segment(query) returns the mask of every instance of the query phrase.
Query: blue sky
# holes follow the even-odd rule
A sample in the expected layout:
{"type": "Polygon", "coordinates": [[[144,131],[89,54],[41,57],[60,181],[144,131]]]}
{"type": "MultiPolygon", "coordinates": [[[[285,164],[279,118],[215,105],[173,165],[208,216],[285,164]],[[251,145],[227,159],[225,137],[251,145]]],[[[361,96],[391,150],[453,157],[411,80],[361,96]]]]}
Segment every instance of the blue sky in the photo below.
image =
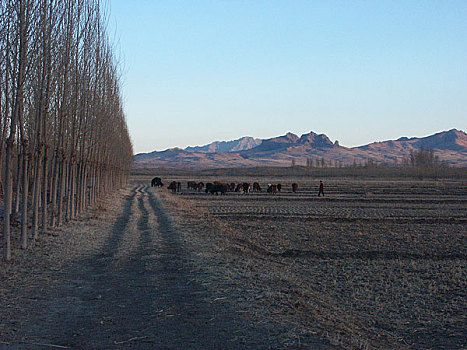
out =
{"type": "Polygon", "coordinates": [[[405,136],[423,136],[451,128],[466,129],[467,121],[467,1],[246,1],[240,0],[196,1],[109,0],[109,28],[122,62],[124,104],[135,153],[204,144],[217,140],[230,140],[244,136],[267,138],[282,135],[289,131],[300,134],[312,131],[324,133],[344,146],[353,146],[405,136]]]}

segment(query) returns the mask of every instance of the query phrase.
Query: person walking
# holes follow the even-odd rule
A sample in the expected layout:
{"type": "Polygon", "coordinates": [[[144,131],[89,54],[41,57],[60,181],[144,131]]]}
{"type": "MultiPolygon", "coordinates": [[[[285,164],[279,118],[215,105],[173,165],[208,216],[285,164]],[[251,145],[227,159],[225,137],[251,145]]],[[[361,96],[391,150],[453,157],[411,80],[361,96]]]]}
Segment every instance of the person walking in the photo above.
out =
{"type": "Polygon", "coordinates": [[[318,196],[321,196],[321,193],[324,197],[324,186],[323,181],[320,181],[319,190],[318,196]]]}

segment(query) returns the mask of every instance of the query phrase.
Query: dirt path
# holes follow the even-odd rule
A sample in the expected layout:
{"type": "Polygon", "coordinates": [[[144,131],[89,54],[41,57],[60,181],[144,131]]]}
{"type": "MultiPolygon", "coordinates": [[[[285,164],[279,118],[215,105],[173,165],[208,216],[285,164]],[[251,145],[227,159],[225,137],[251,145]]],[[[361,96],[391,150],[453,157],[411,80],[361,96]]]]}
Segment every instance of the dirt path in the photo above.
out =
{"type": "MultiPolygon", "coordinates": [[[[203,285],[203,272],[195,267],[186,249],[181,235],[175,228],[161,204],[147,186],[138,185],[133,188],[124,203],[122,211],[112,226],[102,249],[98,253],[68,264],[54,274],[56,278],[50,285],[23,289],[21,298],[33,301],[35,311],[25,316],[21,323],[28,326],[18,329],[15,337],[0,344],[0,348],[20,348],[43,347],[36,344],[47,344],[75,348],[174,348],[178,349],[201,348],[276,348],[280,347],[270,329],[259,328],[236,313],[232,306],[215,296],[215,291],[208,285],[203,285]]],[[[23,309],[17,312],[29,312],[23,309]]]]}

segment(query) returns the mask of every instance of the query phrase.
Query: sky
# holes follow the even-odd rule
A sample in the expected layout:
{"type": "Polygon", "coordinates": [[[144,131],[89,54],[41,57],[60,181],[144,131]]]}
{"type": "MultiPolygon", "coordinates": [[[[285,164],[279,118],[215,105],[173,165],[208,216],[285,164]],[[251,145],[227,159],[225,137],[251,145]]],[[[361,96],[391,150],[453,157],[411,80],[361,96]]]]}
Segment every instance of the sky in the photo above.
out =
{"type": "Polygon", "coordinates": [[[289,131],[299,135],[312,131],[328,135],[330,139],[348,147],[407,136],[423,136],[454,128],[467,130],[467,1],[323,1],[226,0],[220,1],[189,1],[109,0],[108,12],[109,34],[115,46],[122,74],[122,91],[125,111],[135,153],[206,144],[218,140],[231,140],[246,136],[268,138],[282,135],[289,131]]]}

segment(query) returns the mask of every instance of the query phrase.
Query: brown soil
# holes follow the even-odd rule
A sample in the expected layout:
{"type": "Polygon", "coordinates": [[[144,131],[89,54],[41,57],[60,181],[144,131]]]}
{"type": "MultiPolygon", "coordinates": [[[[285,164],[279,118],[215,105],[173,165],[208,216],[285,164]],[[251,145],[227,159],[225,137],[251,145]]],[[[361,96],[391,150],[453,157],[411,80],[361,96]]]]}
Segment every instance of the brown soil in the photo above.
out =
{"type": "MultiPolygon", "coordinates": [[[[256,290],[246,290],[246,285],[227,276],[221,268],[216,268],[212,252],[223,253],[221,247],[200,243],[199,226],[190,227],[185,224],[194,216],[176,219],[183,213],[164,191],[156,192],[145,185],[134,185],[116,193],[80,219],[39,239],[27,252],[14,249],[14,262],[0,265],[0,349],[63,348],[174,348],[181,349],[220,348],[327,348],[331,345],[313,332],[303,332],[301,328],[285,319],[261,311],[266,305],[256,290]]],[[[13,244],[18,244],[16,236],[13,244]]]]}
{"type": "MultiPolygon", "coordinates": [[[[180,195],[157,194],[175,213],[180,226],[202,238],[191,237],[188,241],[197,245],[192,250],[204,252],[201,261],[211,261],[211,272],[222,274],[234,287],[245,286],[245,299],[257,298],[250,306],[259,317],[278,319],[284,324],[292,325],[296,334],[319,334],[333,344],[348,348],[378,349],[415,348],[459,349],[465,347],[465,307],[467,299],[467,183],[463,181],[379,181],[336,179],[326,181],[325,198],[317,198],[317,181],[312,179],[282,179],[283,191],[275,195],[264,193],[213,195],[183,189],[180,195]],[[290,182],[299,182],[299,193],[291,193],[290,182]]],[[[218,181],[277,183],[279,178],[223,178],[218,181]]]]}
{"type": "Polygon", "coordinates": [[[0,348],[41,348],[40,344],[78,348],[267,348],[447,349],[465,349],[465,308],[467,297],[467,183],[463,181],[392,181],[335,179],[325,181],[326,198],[317,198],[317,180],[302,178],[260,178],[263,193],[209,195],[184,188],[187,180],[253,182],[253,178],[194,178],[174,176],[169,180],[183,181],[182,192],[174,195],[164,189],[153,189],[138,183],[150,183],[147,178],[134,178],[135,184],[113,195],[87,216],[38,241],[34,248],[25,252],[15,250],[15,262],[0,267],[0,348]],[[283,182],[283,191],[275,195],[264,193],[265,184],[283,182]],[[291,182],[299,183],[299,193],[291,193],[291,182]]]}

